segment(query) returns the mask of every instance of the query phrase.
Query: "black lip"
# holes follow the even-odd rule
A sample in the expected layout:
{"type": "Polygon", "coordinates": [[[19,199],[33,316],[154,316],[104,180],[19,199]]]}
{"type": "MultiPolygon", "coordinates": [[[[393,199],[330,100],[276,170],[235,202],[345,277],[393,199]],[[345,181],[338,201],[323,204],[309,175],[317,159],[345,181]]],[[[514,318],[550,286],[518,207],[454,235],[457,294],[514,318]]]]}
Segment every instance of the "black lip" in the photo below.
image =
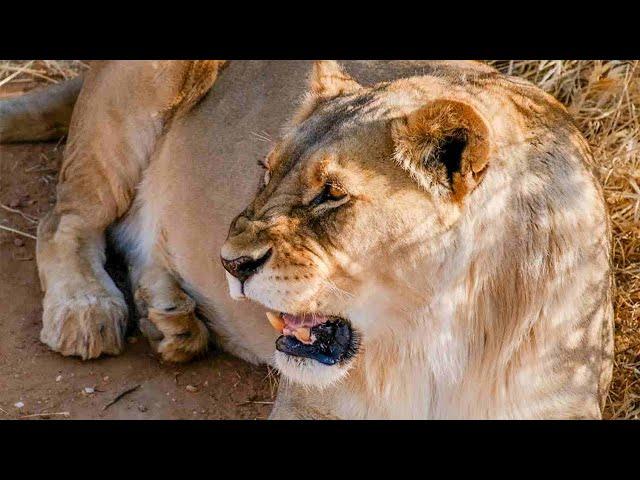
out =
{"type": "Polygon", "coordinates": [[[311,333],[316,339],[313,344],[306,344],[291,336],[280,336],[276,341],[276,349],[289,355],[313,359],[325,365],[334,365],[340,362],[344,362],[350,358],[356,353],[358,346],[356,336],[348,321],[338,317],[334,317],[326,322],[315,326],[311,329],[311,333]]]}

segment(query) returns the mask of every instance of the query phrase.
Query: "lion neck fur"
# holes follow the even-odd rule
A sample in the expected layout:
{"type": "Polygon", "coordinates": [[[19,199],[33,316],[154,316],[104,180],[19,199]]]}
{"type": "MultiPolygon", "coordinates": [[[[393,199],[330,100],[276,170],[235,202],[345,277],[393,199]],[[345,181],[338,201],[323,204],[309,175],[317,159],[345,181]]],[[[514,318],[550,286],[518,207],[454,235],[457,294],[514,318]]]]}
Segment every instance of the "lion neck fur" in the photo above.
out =
{"type": "MultiPolygon", "coordinates": [[[[556,406],[538,400],[546,389],[555,389],[562,378],[545,378],[544,358],[566,358],[559,344],[574,322],[569,315],[577,311],[584,282],[575,280],[571,274],[580,262],[575,253],[552,250],[556,255],[548,259],[545,252],[551,246],[561,245],[589,229],[562,218],[553,218],[553,204],[539,206],[537,222],[548,228],[520,229],[518,218],[527,217],[533,206],[528,203],[527,194],[539,180],[535,173],[524,174],[518,183],[507,179],[518,177],[501,172],[490,175],[471,201],[463,205],[459,221],[435,242],[407,248],[407,262],[387,273],[379,272],[361,291],[366,292],[352,316],[380,328],[380,333],[367,340],[351,371],[335,389],[341,392],[331,409],[346,418],[512,418],[542,417],[556,406]]],[[[572,407],[566,406],[567,415],[571,415],[572,407]]]]}

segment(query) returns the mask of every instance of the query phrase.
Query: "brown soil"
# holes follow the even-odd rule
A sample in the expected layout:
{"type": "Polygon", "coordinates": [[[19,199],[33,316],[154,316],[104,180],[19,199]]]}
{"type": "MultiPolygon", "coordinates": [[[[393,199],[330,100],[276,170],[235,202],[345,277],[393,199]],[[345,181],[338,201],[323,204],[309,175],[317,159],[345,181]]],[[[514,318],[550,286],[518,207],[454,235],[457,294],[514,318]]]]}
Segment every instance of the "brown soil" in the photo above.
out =
{"type": "MultiPolygon", "coordinates": [[[[50,418],[101,419],[260,419],[268,417],[275,392],[275,381],[266,368],[254,366],[220,352],[212,352],[204,358],[186,365],[163,364],[152,352],[143,336],[133,331],[125,352],[120,356],[85,362],[56,354],[39,342],[42,310],[42,299],[35,258],[35,240],[0,229],[0,419],[16,419],[35,414],[68,412],[68,416],[51,414],[50,418]],[[127,394],[108,408],[103,408],[120,393],[138,385],[137,389],[127,394]],[[21,408],[14,406],[20,402],[25,405],[21,408]],[[85,388],[95,389],[88,394],[85,388]]],[[[56,178],[63,146],[50,144],[0,146],[0,204],[36,218],[46,213],[54,203],[56,178]]],[[[0,224],[35,236],[35,223],[0,206],[0,224]]],[[[43,415],[27,418],[47,418],[43,415]]]]}

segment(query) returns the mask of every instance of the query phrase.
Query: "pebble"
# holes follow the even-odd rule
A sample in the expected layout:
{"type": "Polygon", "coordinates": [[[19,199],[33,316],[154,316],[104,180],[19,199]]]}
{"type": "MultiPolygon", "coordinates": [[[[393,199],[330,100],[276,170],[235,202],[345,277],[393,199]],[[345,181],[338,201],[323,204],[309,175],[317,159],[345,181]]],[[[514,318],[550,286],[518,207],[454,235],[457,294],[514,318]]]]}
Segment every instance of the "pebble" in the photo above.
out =
{"type": "Polygon", "coordinates": [[[62,375],[58,375],[55,380],[56,382],[60,382],[62,379],[63,378],[62,375]]]}
{"type": "Polygon", "coordinates": [[[89,394],[93,394],[95,391],[96,390],[92,387],[85,387],[84,389],[84,393],[89,394]]]}
{"type": "Polygon", "coordinates": [[[194,393],[198,392],[198,388],[192,385],[188,385],[185,387],[188,392],[194,393]]]}
{"type": "Polygon", "coordinates": [[[144,405],[138,405],[138,409],[139,411],[145,413],[143,412],[147,412],[148,408],[144,405]]]}
{"type": "Polygon", "coordinates": [[[18,402],[13,405],[17,408],[20,409],[22,409],[23,408],[25,404],[21,401],[18,402]]]}

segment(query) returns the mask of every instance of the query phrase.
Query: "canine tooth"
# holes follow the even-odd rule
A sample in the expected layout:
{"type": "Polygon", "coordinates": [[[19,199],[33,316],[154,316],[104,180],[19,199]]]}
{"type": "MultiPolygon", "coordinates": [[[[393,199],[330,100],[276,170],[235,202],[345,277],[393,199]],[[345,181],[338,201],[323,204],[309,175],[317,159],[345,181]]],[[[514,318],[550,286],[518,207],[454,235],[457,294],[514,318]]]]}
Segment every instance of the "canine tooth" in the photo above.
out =
{"type": "Polygon", "coordinates": [[[307,343],[310,341],[311,334],[310,333],[310,328],[304,327],[299,327],[294,333],[294,335],[299,341],[307,343]]]}
{"type": "Polygon", "coordinates": [[[268,312],[267,310],[266,315],[270,324],[272,325],[274,329],[281,333],[282,333],[285,325],[279,315],[269,311],[268,312]]]}

